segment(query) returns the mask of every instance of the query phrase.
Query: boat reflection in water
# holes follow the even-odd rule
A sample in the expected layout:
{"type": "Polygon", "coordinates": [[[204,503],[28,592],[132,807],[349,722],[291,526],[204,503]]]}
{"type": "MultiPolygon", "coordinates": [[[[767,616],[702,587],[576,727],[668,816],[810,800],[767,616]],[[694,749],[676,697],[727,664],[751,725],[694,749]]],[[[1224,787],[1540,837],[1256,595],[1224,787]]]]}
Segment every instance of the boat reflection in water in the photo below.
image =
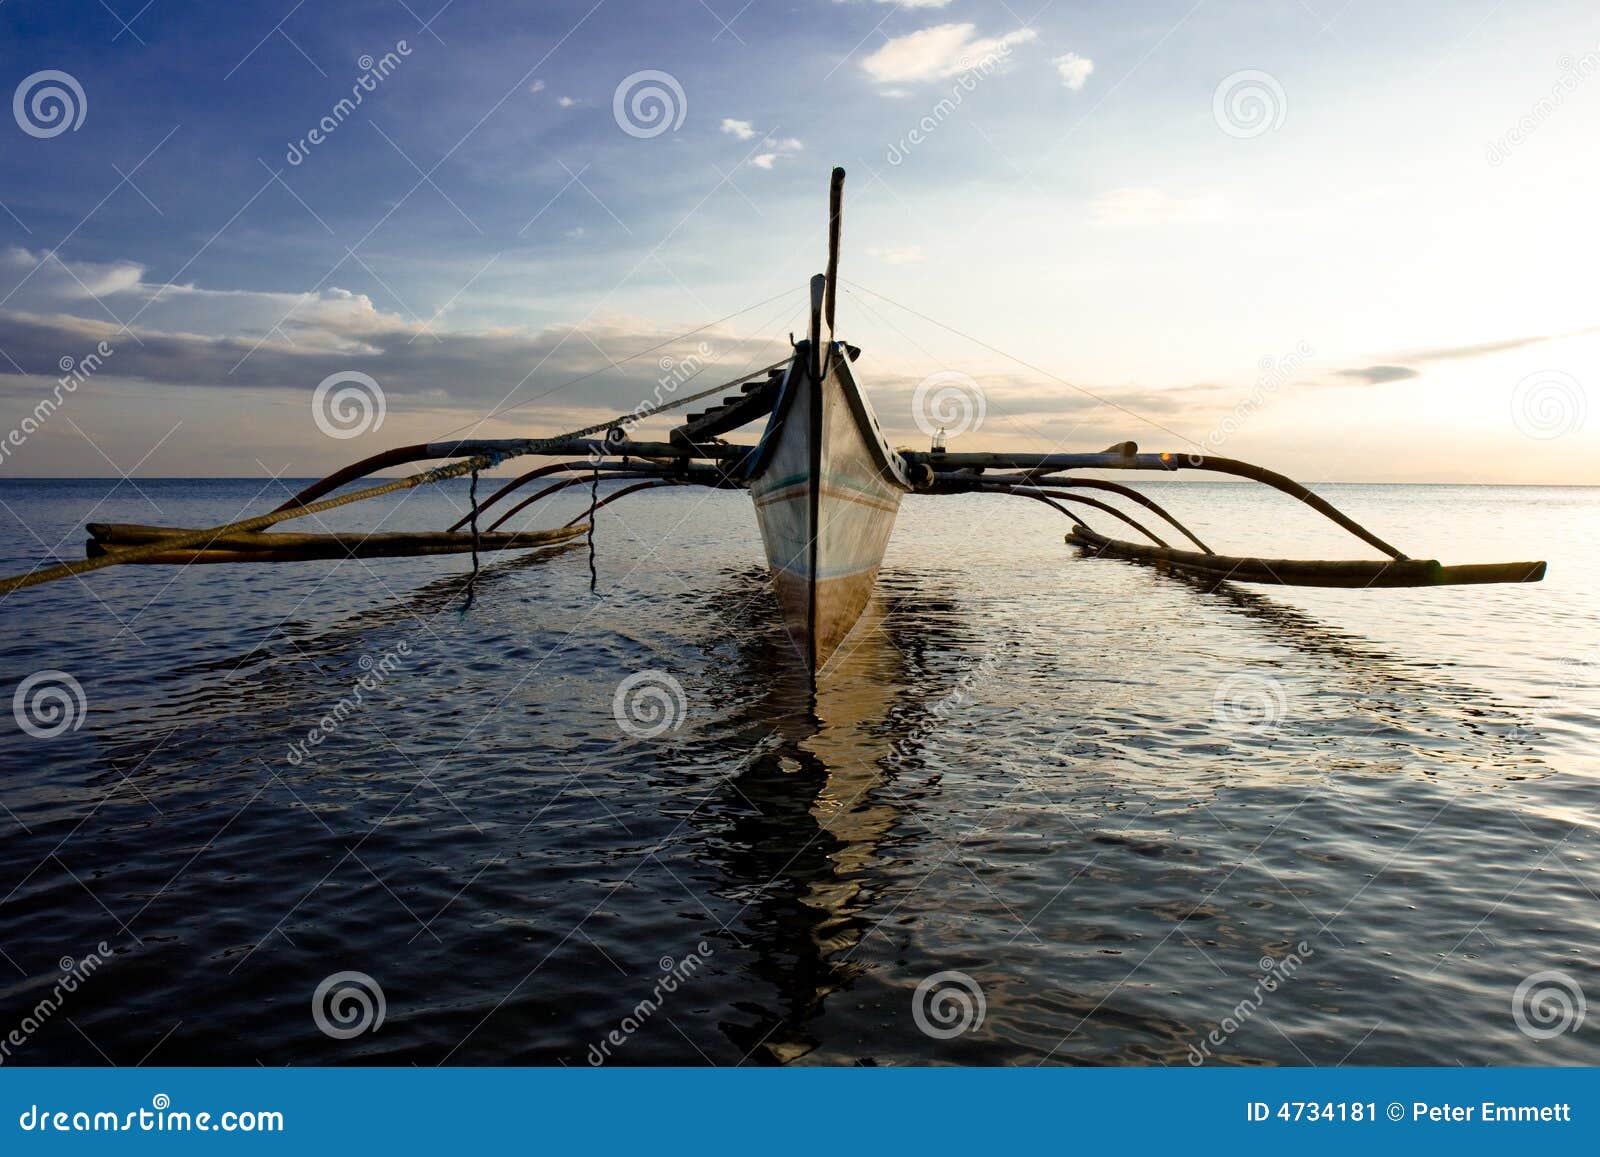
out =
{"type": "Polygon", "coordinates": [[[762,673],[728,726],[761,741],[719,792],[721,798],[699,812],[706,858],[723,871],[725,896],[742,907],[729,929],[752,954],[748,975],[772,986],[779,1003],[775,1009],[752,1001],[739,1006],[751,1019],[721,1027],[749,1063],[785,1063],[804,1055],[819,1044],[806,1030],[830,995],[848,986],[864,966],[850,955],[875,926],[867,911],[887,885],[883,870],[895,843],[918,839],[922,828],[907,822],[932,791],[902,740],[928,707],[922,656],[927,647],[952,642],[926,629],[930,622],[957,619],[957,608],[895,577],[887,577],[823,675],[814,680],[761,599],[735,627],[743,671],[762,673]]]}

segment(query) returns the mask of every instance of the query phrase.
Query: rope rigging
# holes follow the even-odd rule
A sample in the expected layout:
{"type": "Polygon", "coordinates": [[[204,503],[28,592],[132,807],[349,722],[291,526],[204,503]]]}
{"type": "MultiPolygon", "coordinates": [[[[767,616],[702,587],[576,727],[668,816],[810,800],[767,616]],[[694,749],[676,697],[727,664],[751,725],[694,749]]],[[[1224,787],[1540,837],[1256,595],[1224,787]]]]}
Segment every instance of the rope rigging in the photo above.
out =
{"type": "MultiPolygon", "coordinates": [[[[475,421],[464,424],[443,433],[435,441],[441,441],[461,431],[475,428],[492,419],[519,409],[595,377],[607,371],[658,351],[786,297],[793,295],[797,290],[786,290],[706,324],[684,332],[644,349],[611,362],[605,366],[568,380],[512,405],[505,405],[505,400],[475,421]]],[[[737,381],[742,381],[760,370],[741,376],[737,381]]]]}
{"type": "Polygon", "coordinates": [[[598,506],[598,485],[599,477],[598,458],[593,463],[590,484],[590,503],[587,527],[587,541],[590,595],[597,595],[597,577],[595,535],[595,512],[598,506]]]}
{"type": "Polygon", "coordinates": [[[480,544],[480,536],[478,522],[477,490],[480,472],[475,466],[471,473],[471,481],[469,490],[470,514],[470,530],[472,543],[471,556],[471,569],[466,586],[465,598],[461,611],[463,618],[472,607],[475,595],[475,589],[480,570],[479,550],[480,544]]]}
{"type": "Polygon", "coordinates": [[[1077,392],[1103,405],[1108,406],[1134,419],[1167,433],[1187,444],[1198,447],[1199,443],[1156,420],[1133,410],[1113,400],[1061,377],[1020,357],[992,345],[974,336],[929,316],[867,287],[841,279],[848,286],[877,298],[920,319],[1077,392]]]}

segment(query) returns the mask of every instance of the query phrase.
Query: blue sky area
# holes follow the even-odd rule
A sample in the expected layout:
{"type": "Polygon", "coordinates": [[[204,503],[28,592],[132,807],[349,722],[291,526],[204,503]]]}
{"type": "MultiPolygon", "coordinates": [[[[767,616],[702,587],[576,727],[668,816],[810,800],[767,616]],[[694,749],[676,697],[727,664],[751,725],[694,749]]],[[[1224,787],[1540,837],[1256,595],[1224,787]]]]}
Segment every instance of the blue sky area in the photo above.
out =
{"type": "Polygon", "coordinates": [[[1154,449],[1203,445],[1319,478],[1595,482],[1600,419],[1589,407],[1600,372],[1594,305],[1594,132],[1600,107],[1600,9],[1582,3],[1112,3],[838,0],[528,3],[422,0],[184,3],[174,0],[5,0],[0,5],[0,90],[14,97],[0,135],[0,438],[103,342],[113,351],[0,461],[7,475],[316,473],[367,452],[467,427],[492,436],[559,431],[633,406],[685,365],[702,387],[778,358],[804,323],[804,281],[823,264],[828,169],[848,168],[840,334],[868,350],[858,367],[889,429],[904,443],[926,441],[912,417],[917,385],[938,373],[978,383],[986,416],[959,447],[1096,447],[1129,436],[1154,449]],[[331,374],[363,372],[384,391],[385,420],[354,439],[328,438],[312,420],[313,390],[331,374]]]}

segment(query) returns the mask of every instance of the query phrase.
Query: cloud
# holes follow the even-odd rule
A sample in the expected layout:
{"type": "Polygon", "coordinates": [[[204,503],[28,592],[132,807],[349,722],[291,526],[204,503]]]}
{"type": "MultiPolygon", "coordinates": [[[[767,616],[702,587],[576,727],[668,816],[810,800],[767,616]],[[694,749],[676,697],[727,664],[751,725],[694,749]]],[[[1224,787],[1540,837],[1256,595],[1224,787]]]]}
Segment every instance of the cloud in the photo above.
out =
{"type": "Polygon", "coordinates": [[[50,250],[32,251],[13,245],[0,254],[0,270],[17,272],[19,288],[30,282],[37,283],[36,288],[52,287],[57,296],[63,299],[86,299],[109,296],[133,288],[141,282],[145,271],[143,266],[133,262],[121,261],[109,263],[75,262],[70,267],[50,250]]]}
{"type": "Polygon", "coordinates": [[[758,155],[752,158],[750,163],[759,168],[770,171],[782,156],[803,150],[803,143],[795,138],[779,138],[768,137],[762,142],[770,151],[758,155]]]}
{"type": "Polygon", "coordinates": [[[1337,371],[1338,376],[1355,379],[1370,385],[1382,384],[1397,381],[1412,379],[1420,376],[1420,371],[1404,366],[1380,364],[1337,371]]]}
{"type": "Polygon", "coordinates": [[[1050,61],[1057,69],[1063,83],[1070,91],[1081,91],[1094,68],[1094,62],[1090,59],[1070,52],[1054,58],[1050,61]]]}
{"type": "Polygon", "coordinates": [[[578,101],[570,96],[561,96],[558,100],[558,105],[563,108],[571,108],[577,105],[578,101]]]}
{"type": "Polygon", "coordinates": [[[752,139],[755,135],[755,131],[751,122],[732,118],[723,118],[720,128],[723,133],[732,135],[742,141],[752,139]]]}
{"type": "Polygon", "coordinates": [[[1204,194],[1187,197],[1176,197],[1156,188],[1142,187],[1112,189],[1098,197],[1091,205],[1092,223],[1103,228],[1139,228],[1170,224],[1215,222],[1223,217],[1222,201],[1214,195],[1204,194]]]}
{"type": "Polygon", "coordinates": [[[920,246],[912,245],[900,247],[867,247],[866,254],[890,265],[903,265],[920,263],[925,259],[920,246]]]}
{"type": "Polygon", "coordinates": [[[529,86],[528,92],[535,94],[542,92],[546,87],[546,82],[542,79],[535,79],[529,86]]]}
{"type": "Polygon", "coordinates": [[[1398,361],[1433,361],[1466,359],[1506,352],[1545,342],[1566,338],[1587,336],[1600,332],[1600,327],[1587,327],[1579,330],[1556,334],[1536,335],[1451,347],[1440,347],[1418,350],[1399,355],[1398,361]]]}
{"type": "Polygon", "coordinates": [[[1388,354],[1390,361],[1336,371],[1336,376],[1371,385],[1414,379],[1421,376],[1421,371],[1403,363],[1422,363],[1465,360],[1514,351],[1538,344],[1600,333],[1600,325],[1563,333],[1534,335],[1447,347],[1435,347],[1388,354]]]}
{"type": "MultiPolygon", "coordinates": [[[[554,404],[623,412],[656,389],[660,358],[685,362],[703,341],[712,351],[698,386],[683,385],[685,394],[778,359],[787,352],[787,342],[750,340],[712,329],[682,340],[641,319],[618,316],[540,330],[432,331],[386,314],[381,329],[360,331],[342,349],[316,348],[275,338],[267,341],[240,336],[215,337],[135,328],[138,345],[114,323],[72,316],[0,313],[0,345],[28,377],[58,378],[63,355],[79,357],[103,340],[115,350],[98,380],[112,384],[133,381],[217,390],[278,389],[308,393],[328,374],[353,369],[375,377],[390,400],[477,409],[495,405],[514,389],[513,403],[539,397],[546,390],[597,369],[602,372],[563,393],[554,404]],[[668,343],[630,365],[621,361],[662,342],[668,343]]],[[[13,365],[0,358],[0,381],[21,381],[13,365]]]]}
{"type": "Polygon", "coordinates": [[[876,82],[886,84],[928,81],[957,75],[973,68],[986,58],[1006,55],[1013,46],[1035,40],[1037,34],[1030,29],[1020,29],[998,37],[974,37],[975,26],[969,23],[953,23],[933,26],[904,36],[891,39],[861,62],[863,70],[876,82]]]}
{"type": "Polygon", "coordinates": [[[177,331],[205,336],[262,336],[274,333],[315,350],[358,349],[364,333],[381,328],[387,323],[368,296],[333,287],[312,293],[206,289],[190,284],[163,284],[144,281],[144,267],[132,262],[64,262],[51,251],[32,252],[14,246],[0,254],[0,271],[17,274],[6,293],[0,296],[0,310],[41,315],[57,313],[86,314],[98,320],[133,323],[156,332],[177,331]]]}

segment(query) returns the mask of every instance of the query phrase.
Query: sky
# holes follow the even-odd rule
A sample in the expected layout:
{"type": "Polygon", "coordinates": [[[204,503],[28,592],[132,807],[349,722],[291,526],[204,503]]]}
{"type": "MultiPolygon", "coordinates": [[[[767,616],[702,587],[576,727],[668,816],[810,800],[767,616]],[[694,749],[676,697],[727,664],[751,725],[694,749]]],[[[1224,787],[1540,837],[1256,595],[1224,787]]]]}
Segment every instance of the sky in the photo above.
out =
{"type": "Polygon", "coordinates": [[[1308,480],[1600,483],[1600,321],[1596,309],[1600,10],[1591,3],[1385,1],[1069,3],[1065,0],[585,0],[534,4],[491,0],[270,0],[248,5],[131,0],[0,0],[0,92],[14,95],[0,134],[0,476],[312,476],[390,446],[468,434],[497,437],[558,433],[633,409],[643,399],[707,388],[782,358],[806,324],[805,281],[824,265],[828,171],[847,168],[838,335],[865,350],[856,368],[894,442],[920,448],[942,423],[955,450],[1095,450],[1129,437],[1148,450],[1204,451],[1257,461],[1308,480]]]}

